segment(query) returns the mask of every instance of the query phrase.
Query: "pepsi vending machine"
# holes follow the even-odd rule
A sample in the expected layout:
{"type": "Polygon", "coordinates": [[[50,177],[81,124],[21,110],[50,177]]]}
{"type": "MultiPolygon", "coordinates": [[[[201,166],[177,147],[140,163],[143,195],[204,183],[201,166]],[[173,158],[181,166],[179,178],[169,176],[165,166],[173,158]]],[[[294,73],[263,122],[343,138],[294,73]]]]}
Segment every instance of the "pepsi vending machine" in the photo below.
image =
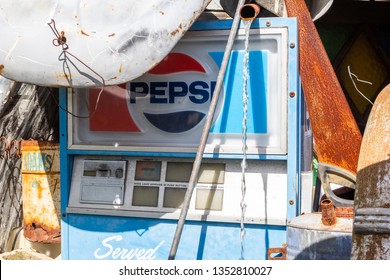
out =
{"type": "MultiPolygon", "coordinates": [[[[68,109],[61,112],[62,259],[164,260],[168,258],[196,152],[199,145],[205,118],[209,107],[232,22],[228,20],[196,22],[166,58],[146,74],[126,84],[107,87],[99,94],[100,89],[75,89],[61,92],[61,104],[68,109]]],[[[205,150],[196,187],[193,194],[177,253],[176,259],[195,260],[214,259],[218,260],[245,259],[267,259],[269,248],[281,248],[286,241],[286,226],[289,220],[300,214],[300,173],[303,102],[300,91],[298,69],[297,20],[292,18],[264,18],[253,21],[249,37],[249,68],[246,145],[245,196],[242,191],[243,131],[243,65],[245,32],[242,23],[236,38],[205,150]],[[241,203],[246,204],[246,212],[242,212],[241,203]]]]}

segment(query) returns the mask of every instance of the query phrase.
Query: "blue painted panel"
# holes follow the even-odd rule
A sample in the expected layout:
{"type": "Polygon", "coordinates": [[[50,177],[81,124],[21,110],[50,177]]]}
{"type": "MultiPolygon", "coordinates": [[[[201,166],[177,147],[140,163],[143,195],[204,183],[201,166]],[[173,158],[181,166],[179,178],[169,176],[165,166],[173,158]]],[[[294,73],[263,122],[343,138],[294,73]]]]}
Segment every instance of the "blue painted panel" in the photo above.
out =
{"type": "MultiPolygon", "coordinates": [[[[243,63],[238,63],[243,61],[244,57],[244,51],[232,51],[224,80],[224,91],[225,95],[224,100],[223,110],[210,131],[214,133],[242,133],[242,126],[243,110],[239,109],[243,106],[242,96],[243,84],[243,63]]],[[[249,60],[250,58],[249,69],[250,77],[248,87],[248,106],[247,119],[248,117],[247,130],[247,134],[262,133],[267,133],[267,107],[266,94],[268,91],[266,83],[268,79],[268,57],[266,52],[262,51],[249,51],[249,60]]],[[[210,52],[209,54],[220,68],[224,53],[220,52],[210,52]]]]}
{"type": "MultiPolygon", "coordinates": [[[[89,259],[119,260],[124,259],[144,259],[167,260],[174,234],[177,225],[177,221],[161,219],[147,219],[124,217],[95,216],[68,214],[69,224],[69,257],[74,260],[89,259]]],[[[204,222],[187,222],[184,227],[176,258],[178,260],[229,260],[240,259],[241,255],[240,230],[239,224],[204,222]]],[[[286,234],[286,227],[273,226],[245,225],[246,234],[244,240],[244,259],[250,260],[259,259],[266,259],[266,253],[269,247],[278,247],[285,242],[286,234]]]]}

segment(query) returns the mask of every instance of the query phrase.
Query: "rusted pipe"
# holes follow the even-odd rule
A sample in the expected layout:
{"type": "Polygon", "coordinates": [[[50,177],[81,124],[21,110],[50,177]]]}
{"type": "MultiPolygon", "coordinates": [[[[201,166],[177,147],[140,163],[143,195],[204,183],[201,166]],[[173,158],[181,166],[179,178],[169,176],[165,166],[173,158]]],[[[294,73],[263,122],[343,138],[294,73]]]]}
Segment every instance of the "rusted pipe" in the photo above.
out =
{"type": "Polygon", "coordinates": [[[334,225],[336,222],[336,214],[333,203],[330,199],[325,199],[321,201],[321,206],[322,218],[321,220],[324,225],[329,226],[334,225]]]}
{"type": "Polygon", "coordinates": [[[246,4],[242,6],[240,10],[240,16],[242,20],[247,21],[252,21],[257,17],[260,12],[260,6],[259,6],[256,4],[246,4]]]}
{"type": "Polygon", "coordinates": [[[356,175],[359,153],[362,137],[346,98],[311,17],[304,0],[285,1],[287,12],[289,17],[297,17],[299,25],[300,71],[305,99],[309,113],[315,146],[319,162],[333,165],[346,170],[356,175]]]}

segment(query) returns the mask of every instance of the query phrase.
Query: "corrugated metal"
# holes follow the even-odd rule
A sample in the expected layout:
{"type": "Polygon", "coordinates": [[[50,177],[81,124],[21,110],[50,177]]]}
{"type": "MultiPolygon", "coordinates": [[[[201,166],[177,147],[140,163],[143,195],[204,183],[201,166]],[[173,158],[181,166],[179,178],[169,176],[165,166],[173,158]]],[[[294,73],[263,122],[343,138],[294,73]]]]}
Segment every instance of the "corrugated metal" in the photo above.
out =
{"type": "Polygon", "coordinates": [[[286,5],[289,16],[298,18],[299,24],[300,70],[305,100],[307,105],[310,118],[317,155],[320,163],[330,164],[356,174],[358,156],[362,137],[336,75],[305,4],[304,0],[295,1],[287,1],[286,5]]]}

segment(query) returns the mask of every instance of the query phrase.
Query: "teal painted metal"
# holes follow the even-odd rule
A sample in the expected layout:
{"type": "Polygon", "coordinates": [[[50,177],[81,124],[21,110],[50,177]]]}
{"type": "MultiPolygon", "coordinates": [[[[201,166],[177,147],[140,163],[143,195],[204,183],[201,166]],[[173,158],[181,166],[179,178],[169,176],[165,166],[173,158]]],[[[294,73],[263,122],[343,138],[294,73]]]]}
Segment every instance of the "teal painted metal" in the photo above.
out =
{"type": "Polygon", "coordinates": [[[60,116],[60,138],[60,170],[61,196],[61,234],[62,238],[61,249],[61,255],[62,259],[69,259],[69,250],[68,246],[69,244],[68,240],[69,240],[68,230],[69,228],[68,217],[66,213],[66,209],[69,199],[69,193],[71,174],[72,156],[68,154],[68,148],[67,150],[68,142],[68,135],[67,130],[68,124],[67,120],[68,116],[68,112],[66,111],[67,105],[67,88],[59,88],[60,116]]]}

